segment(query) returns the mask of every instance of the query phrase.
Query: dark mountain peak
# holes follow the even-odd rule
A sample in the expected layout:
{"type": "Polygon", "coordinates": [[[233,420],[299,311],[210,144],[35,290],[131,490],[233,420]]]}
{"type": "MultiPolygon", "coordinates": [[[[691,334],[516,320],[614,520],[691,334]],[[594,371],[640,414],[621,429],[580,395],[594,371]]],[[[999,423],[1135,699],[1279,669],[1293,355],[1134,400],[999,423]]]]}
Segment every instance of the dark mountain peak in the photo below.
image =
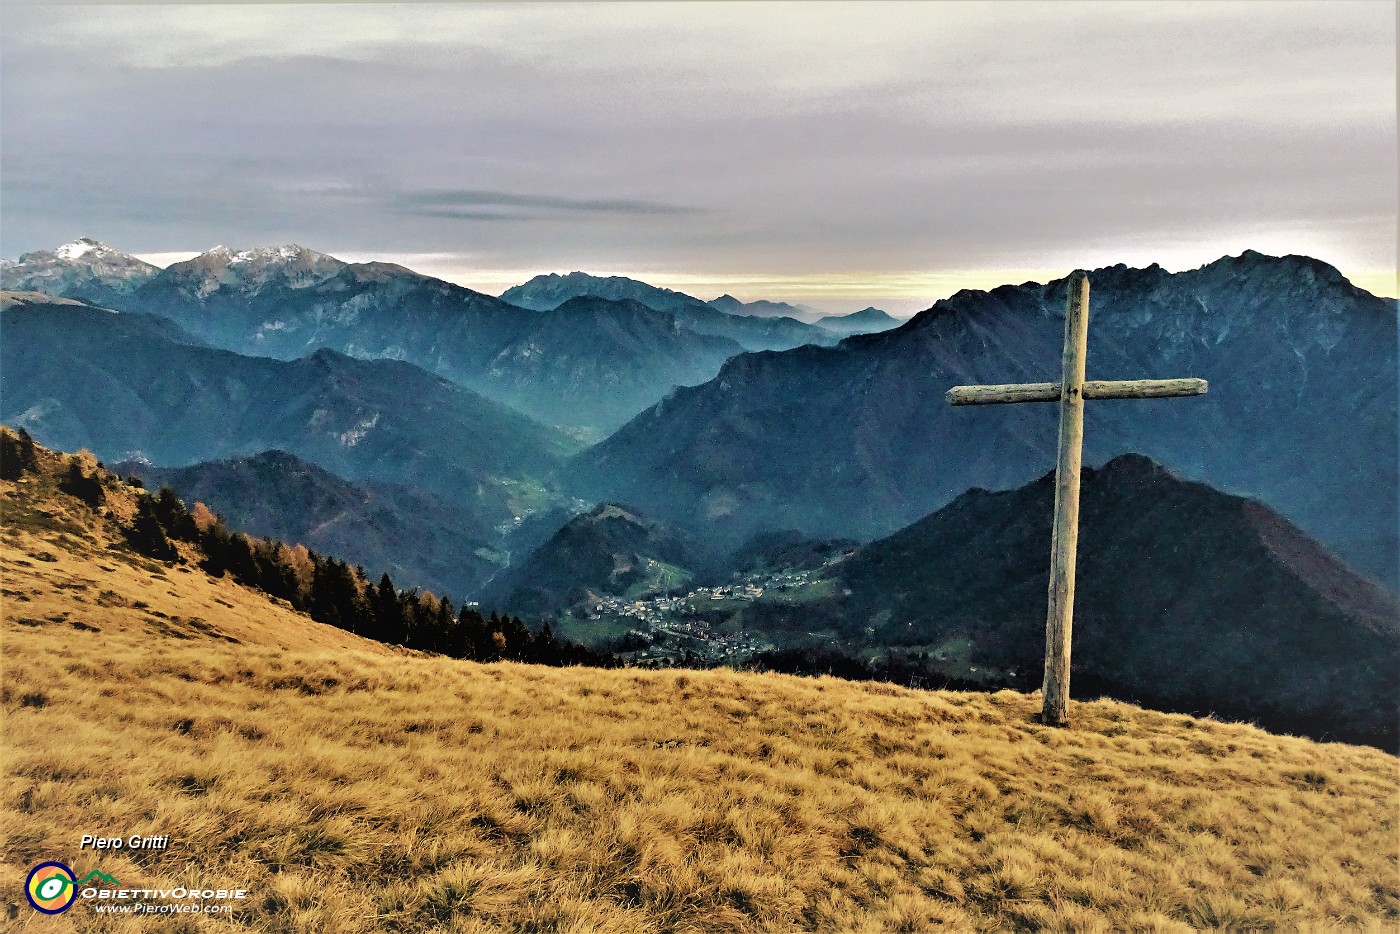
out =
{"type": "Polygon", "coordinates": [[[762,319],[789,318],[802,322],[819,317],[815,311],[807,306],[761,299],[748,302],[744,302],[727,293],[704,304],[711,308],[733,316],[753,317],[762,319]]]}
{"type": "Polygon", "coordinates": [[[1105,479],[1129,479],[1133,480],[1148,479],[1168,479],[1179,482],[1180,478],[1174,472],[1145,455],[1138,453],[1124,453],[1113,458],[1097,471],[1105,479]]]}
{"type": "Polygon", "coordinates": [[[575,270],[564,274],[552,273],[536,277],[530,282],[544,281],[553,283],[557,282],[579,284],[584,284],[593,282],[634,283],[640,281],[621,276],[600,276],[582,271],[575,270]]]}
{"type": "MultiPolygon", "coordinates": [[[[403,305],[416,310],[425,306],[437,313],[451,314],[470,309],[508,316],[519,309],[494,297],[455,283],[418,272],[398,264],[373,261],[365,263],[346,264],[333,275],[305,290],[303,294],[314,295],[317,303],[324,299],[341,306],[335,319],[336,323],[354,325],[371,304],[380,313],[396,319],[403,305]],[[356,310],[352,312],[344,306],[352,304],[356,310]]],[[[301,290],[302,285],[292,284],[291,288],[301,290]]]]}
{"type": "MultiPolygon", "coordinates": [[[[908,322],[912,333],[928,328],[945,326],[948,322],[974,315],[980,312],[1003,310],[1010,304],[1020,300],[1028,291],[1039,287],[1033,284],[1029,286],[999,286],[991,290],[961,289],[948,298],[939,299],[930,307],[912,317],[908,322]]],[[[1051,283],[1047,288],[1051,287],[1056,283],[1051,283]]]]}
{"type": "Polygon", "coordinates": [[[566,276],[555,274],[541,275],[501,293],[501,300],[520,307],[540,311],[549,311],[576,297],[587,296],[613,300],[630,299],[657,311],[674,315],[683,326],[699,334],[731,339],[747,350],[794,347],[807,343],[833,343],[834,337],[831,332],[773,313],[776,306],[771,303],[754,303],[741,307],[742,314],[728,314],[690,295],[621,276],[600,277],[574,271],[566,276]]]}
{"type": "Polygon", "coordinates": [[[695,544],[629,506],[605,502],[569,520],[526,559],[503,572],[490,586],[482,600],[501,604],[512,611],[538,613],[558,611],[585,600],[592,601],[603,595],[635,597],[671,589],[692,577],[693,562],[699,552],[695,544]]]}
{"type": "MultiPolygon", "coordinates": [[[[1155,263],[1147,267],[1133,267],[1120,263],[1109,266],[1086,271],[1091,285],[1091,289],[1134,290],[1152,290],[1172,276],[1155,263]]],[[[1066,276],[1050,283],[1058,300],[1062,302],[1070,277],[1066,276]]]]}
{"type": "MultiPolygon", "coordinates": [[[[1140,268],[1120,263],[1086,270],[1094,299],[1112,301],[1130,296],[1152,300],[1176,288],[1189,295],[1199,312],[1216,317],[1251,313],[1260,303],[1304,299],[1340,285],[1345,292],[1353,288],[1336,268],[1323,261],[1300,255],[1272,256],[1248,249],[1236,257],[1226,256],[1189,271],[1171,273],[1156,263],[1140,268]]],[[[914,332],[930,327],[959,329],[963,323],[990,314],[1058,314],[1063,307],[1070,274],[1044,283],[1028,282],[1018,285],[1001,285],[989,290],[962,289],[911,319],[914,332]]],[[[1294,313],[1309,310],[1306,305],[1293,308],[1294,313]]],[[[1095,301],[1096,310],[1103,308],[1102,301],[1095,301]]]]}
{"type": "MultiPolygon", "coordinates": [[[[20,293],[6,292],[3,307],[6,326],[23,328],[36,327],[47,330],[95,331],[109,344],[118,341],[130,341],[139,346],[149,342],[167,341],[191,347],[200,346],[200,342],[174,322],[161,316],[132,312],[121,312],[95,304],[71,299],[56,298],[44,293],[20,293]]],[[[12,385],[6,377],[5,387],[8,392],[12,385]]]]}
{"type": "Polygon", "coordinates": [[[804,345],[787,351],[755,351],[739,354],[728,359],[708,386],[713,384],[721,392],[733,392],[751,381],[759,379],[774,366],[790,365],[794,360],[804,360],[814,364],[832,354],[841,352],[839,348],[820,347],[813,345],[804,345]]]}
{"type": "Polygon", "coordinates": [[[331,374],[333,378],[347,374],[362,374],[365,367],[374,366],[387,373],[402,369],[401,378],[412,384],[421,384],[427,381],[440,382],[442,378],[403,361],[385,358],[362,359],[328,347],[319,347],[303,359],[289,361],[292,366],[310,366],[315,372],[331,374]]]}
{"type": "MultiPolygon", "coordinates": [[[[611,299],[585,295],[570,299],[551,310],[540,312],[542,327],[556,325],[562,318],[570,328],[585,324],[593,338],[612,348],[611,354],[621,353],[624,347],[639,348],[641,342],[657,339],[662,335],[678,335],[682,332],[692,354],[707,349],[713,352],[723,351],[723,359],[743,350],[731,341],[701,335],[683,328],[674,314],[631,299],[611,299]]],[[[560,337],[578,346],[584,335],[575,332],[570,338],[560,337]]],[[[527,340],[538,337],[537,330],[527,334],[527,340]]],[[[652,349],[661,353],[663,347],[657,346],[652,349]]],[[[723,360],[714,360],[716,368],[723,360]]],[[[674,348],[684,355],[686,351],[674,348]]]]}
{"type": "Polygon", "coordinates": [[[587,440],[597,440],[666,395],[674,386],[692,386],[711,378],[728,358],[744,350],[734,340],[701,333],[678,320],[679,316],[630,299],[613,299],[586,295],[572,298],[551,309],[511,314],[520,323],[519,333],[497,347],[486,372],[496,387],[511,392],[508,400],[552,424],[582,429],[587,440]]]}
{"type": "MultiPolygon", "coordinates": [[[[1134,454],[1117,457],[1099,470],[1083,472],[1075,604],[1075,677],[1080,691],[1137,699],[1168,710],[1209,710],[1309,733],[1372,742],[1395,735],[1398,602],[1378,585],[1357,574],[1267,505],[1177,477],[1150,458],[1134,454]]],[[[971,491],[921,521],[860,550],[842,567],[855,619],[885,619],[878,637],[896,645],[944,644],[963,637],[973,646],[963,662],[985,672],[1034,672],[1041,662],[1054,490],[1051,476],[1000,494],[971,491]]]]}
{"type": "Polygon", "coordinates": [[[139,477],[149,489],[170,485],[188,504],[202,502],[220,516],[229,527],[255,535],[303,544],[324,554],[331,553],[372,570],[373,579],[386,570],[401,587],[423,587],[456,599],[470,594],[500,568],[490,559],[492,530],[454,497],[442,498],[401,484],[349,480],[284,450],[275,449],[218,460],[207,460],[176,469],[132,461],[116,465],[118,472],[139,477]]]}
{"type": "Polygon", "coordinates": [[[1230,260],[1238,264],[1261,265],[1267,262],[1276,261],[1280,258],[1251,249],[1246,249],[1237,257],[1223,257],[1222,260],[1230,260]]]}
{"type": "Polygon", "coordinates": [[[897,320],[887,313],[873,306],[868,306],[860,310],[843,315],[826,316],[823,320],[832,322],[866,320],[872,319],[881,320],[897,320]]]}

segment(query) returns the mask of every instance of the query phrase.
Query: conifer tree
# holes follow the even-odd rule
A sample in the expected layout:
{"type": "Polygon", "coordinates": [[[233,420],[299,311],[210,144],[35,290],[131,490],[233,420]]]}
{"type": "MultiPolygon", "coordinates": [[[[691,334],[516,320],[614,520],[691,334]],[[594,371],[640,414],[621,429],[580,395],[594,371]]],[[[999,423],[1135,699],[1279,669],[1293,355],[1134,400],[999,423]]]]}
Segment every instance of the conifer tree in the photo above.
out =
{"type": "Polygon", "coordinates": [[[59,488],[93,508],[100,507],[105,501],[105,495],[100,480],[96,475],[87,476],[78,457],[70,456],[68,460],[66,475],[59,483],[59,488]]]}
{"type": "Polygon", "coordinates": [[[377,588],[371,588],[370,598],[375,630],[374,638],[390,644],[403,644],[405,637],[404,619],[397,592],[387,571],[382,576],[377,588]]]}
{"type": "Polygon", "coordinates": [[[241,533],[234,532],[228,535],[224,558],[225,567],[239,580],[245,583],[256,586],[259,582],[258,568],[254,560],[251,545],[247,537],[241,533]]]}
{"type": "Polygon", "coordinates": [[[20,470],[33,473],[38,471],[38,464],[36,444],[25,428],[21,427],[17,433],[20,470]]]}
{"type": "Polygon", "coordinates": [[[137,510],[131,526],[126,534],[130,545],[139,552],[148,556],[162,560],[171,561],[176,560],[179,556],[177,551],[167,537],[156,515],[150,498],[142,496],[138,499],[137,510]]]}
{"type": "Polygon", "coordinates": [[[162,486],[157,494],[154,506],[157,517],[170,537],[186,541],[197,541],[197,529],[193,519],[174,490],[167,486],[162,486]]]}
{"type": "Polygon", "coordinates": [[[205,572],[215,577],[221,577],[227,571],[231,536],[221,522],[216,521],[201,530],[199,545],[206,558],[199,565],[205,572]]]}
{"type": "Polygon", "coordinates": [[[0,479],[13,481],[19,479],[23,474],[22,458],[18,439],[10,435],[8,431],[0,432],[0,479]]]}

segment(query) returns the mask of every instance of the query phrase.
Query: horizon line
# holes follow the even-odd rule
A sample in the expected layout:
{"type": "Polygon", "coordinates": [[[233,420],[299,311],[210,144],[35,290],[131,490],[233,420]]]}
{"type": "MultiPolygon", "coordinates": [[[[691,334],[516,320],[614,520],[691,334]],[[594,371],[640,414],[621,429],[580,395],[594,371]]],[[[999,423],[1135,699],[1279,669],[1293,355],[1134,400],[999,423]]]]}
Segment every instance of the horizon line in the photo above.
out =
{"type": "MultiPolygon", "coordinates": [[[[598,277],[622,276],[708,300],[727,294],[745,302],[765,300],[799,304],[864,302],[862,308],[877,301],[897,302],[911,315],[964,289],[989,291],[1000,286],[1047,282],[1067,276],[1077,268],[1103,268],[1117,264],[1142,269],[1156,265],[1173,274],[1193,270],[1239,254],[1225,253],[1203,263],[1110,263],[1087,267],[1045,266],[1008,267],[986,266],[943,271],[915,270],[858,271],[830,273],[710,273],[624,266],[593,268],[586,273],[598,277]],[[925,302],[921,307],[912,309],[910,303],[925,302]]],[[[487,268],[470,266],[471,255],[457,252],[347,250],[325,254],[350,263],[383,262],[398,264],[413,271],[494,296],[540,275],[564,274],[592,264],[565,263],[555,268],[487,268]]],[[[1400,298],[1400,269],[1345,269],[1329,262],[1352,284],[1382,298],[1400,298]]],[[[163,251],[131,254],[161,268],[202,255],[202,251],[163,251]]],[[[1316,258],[1305,252],[1293,252],[1264,255],[1298,255],[1316,258]]]]}

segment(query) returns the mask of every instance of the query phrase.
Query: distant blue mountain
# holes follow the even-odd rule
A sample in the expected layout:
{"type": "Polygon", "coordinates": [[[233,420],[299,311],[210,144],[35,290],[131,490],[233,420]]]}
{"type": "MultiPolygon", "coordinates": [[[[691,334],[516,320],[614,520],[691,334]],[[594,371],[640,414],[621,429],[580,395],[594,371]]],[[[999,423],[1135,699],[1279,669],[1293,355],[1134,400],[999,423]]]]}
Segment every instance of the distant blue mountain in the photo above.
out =
{"type": "Polygon", "coordinates": [[[282,449],[348,480],[406,484],[442,497],[471,520],[464,534],[481,538],[495,535],[525,512],[549,504],[553,477],[578,443],[508,407],[400,360],[358,360],[324,348],[294,362],[252,357],[182,342],[170,322],[155,316],[112,312],[77,304],[25,303],[6,306],[0,318],[5,340],[0,345],[0,422],[27,429],[41,443],[63,450],[89,449],[107,461],[140,460],[173,467],[282,449]]]}
{"type": "Polygon", "coordinates": [[[829,345],[837,340],[830,332],[788,317],[759,317],[746,313],[728,313],[687,294],[624,277],[599,277],[576,271],[566,275],[554,274],[541,275],[502,293],[502,300],[528,309],[545,310],[555,308],[572,298],[585,296],[615,300],[632,300],[657,310],[673,314],[685,326],[699,333],[730,338],[747,350],[784,350],[807,344],[829,345]]]}
{"type": "Polygon", "coordinates": [[[819,313],[808,306],[762,300],[743,302],[728,293],[706,302],[712,307],[731,315],[762,317],[789,317],[810,323],[814,319],[819,317],[819,313]]]}
{"type": "Polygon", "coordinates": [[[590,441],[604,436],[679,385],[692,385],[712,378],[726,358],[745,349],[794,346],[812,340],[832,341],[831,334],[796,322],[731,319],[687,296],[682,303],[690,310],[679,316],[655,297],[629,308],[610,302],[576,307],[566,316],[529,314],[516,305],[388,263],[351,264],[297,245],[241,250],[221,246],[162,270],[92,241],[77,241],[55,251],[30,253],[0,270],[7,287],[33,289],[129,311],[158,314],[178,323],[200,342],[244,354],[291,360],[325,347],[358,358],[388,358],[408,361],[590,441]]]}
{"type": "Polygon", "coordinates": [[[859,311],[841,316],[827,316],[817,319],[814,323],[818,326],[825,328],[843,336],[865,333],[875,333],[895,328],[904,322],[875,307],[868,307],[859,311]]]}

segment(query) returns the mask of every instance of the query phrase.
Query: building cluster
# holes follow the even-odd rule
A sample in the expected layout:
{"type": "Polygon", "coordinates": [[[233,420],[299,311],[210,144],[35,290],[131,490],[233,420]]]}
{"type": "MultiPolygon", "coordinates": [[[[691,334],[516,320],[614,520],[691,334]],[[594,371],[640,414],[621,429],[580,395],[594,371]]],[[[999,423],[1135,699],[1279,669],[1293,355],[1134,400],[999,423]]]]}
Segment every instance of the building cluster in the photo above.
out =
{"type": "Polygon", "coordinates": [[[736,603],[750,603],[798,589],[817,580],[813,572],[788,570],[771,574],[755,574],[726,583],[696,587],[683,594],[672,594],[633,598],[607,596],[592,599],[580,608],[587,620],[612,619],[633,623],[618,654],[636,664],[654,667],[681,665],[717,665],[744,661],[755,654],[775,648],[772,643],[746,632],[722,633],[711,625],[712,614],[736,603]]]}

